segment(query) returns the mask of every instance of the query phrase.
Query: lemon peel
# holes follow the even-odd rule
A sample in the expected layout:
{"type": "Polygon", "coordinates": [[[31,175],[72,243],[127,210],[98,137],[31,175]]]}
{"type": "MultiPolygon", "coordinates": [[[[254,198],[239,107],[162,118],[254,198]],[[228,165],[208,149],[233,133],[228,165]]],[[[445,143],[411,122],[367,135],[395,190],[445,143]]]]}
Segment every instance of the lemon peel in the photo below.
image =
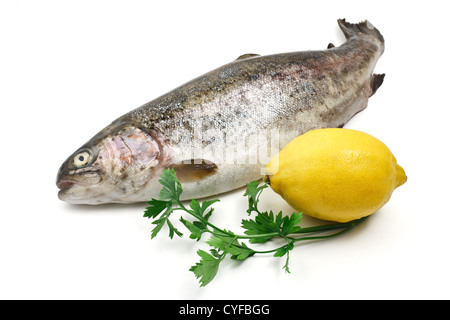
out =
{"type": "Polygon", "coordinates": [[[370,215],[377,211],[388,202],[394,190],[406,182],[407,178],[404,169],[398,165],[395,157],[385,144],[376,138],[366,133],[356,130],[340,128],[328,128],[309,131],[293,140],[274,157],[270,161],[266,167],[266,179],[270,181],[271,188],[283,198],[295,209],[313,217],[325,220],[340,222],[347,222],[370,215]]]}

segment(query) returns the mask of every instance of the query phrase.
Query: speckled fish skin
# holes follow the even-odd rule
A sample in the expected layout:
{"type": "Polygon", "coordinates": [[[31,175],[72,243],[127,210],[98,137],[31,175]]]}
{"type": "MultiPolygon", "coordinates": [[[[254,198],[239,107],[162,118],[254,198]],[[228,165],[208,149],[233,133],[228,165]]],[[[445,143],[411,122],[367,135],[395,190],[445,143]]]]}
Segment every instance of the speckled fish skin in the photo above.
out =
{"type": "Polygon", "coordinates": [[[59,198],[67,202],[88,204],[141,202],[158,197],[160,189],[158,179],[162,169],[174,167],[183,185],[183,199],[208,197],[238,188],[253,180],[261,178],[261,168],[292,139],[312,129],[331,127],[341,127],[354,115],[366,108],[369,98],[382,83],[384,75],[374,75],[373,70],[378,59],[384,51],[384,40],[378,30],[366,22],[352,24],[342,20],[337,20],[348,41],[338,47],[330,46],[327,50],[298,52],[263,56],[249,54],[193,80],[154,100],[126,114],[101,131],[88,142],[68,157],[58,172],[57,184],[60,189],[59,198]]]}

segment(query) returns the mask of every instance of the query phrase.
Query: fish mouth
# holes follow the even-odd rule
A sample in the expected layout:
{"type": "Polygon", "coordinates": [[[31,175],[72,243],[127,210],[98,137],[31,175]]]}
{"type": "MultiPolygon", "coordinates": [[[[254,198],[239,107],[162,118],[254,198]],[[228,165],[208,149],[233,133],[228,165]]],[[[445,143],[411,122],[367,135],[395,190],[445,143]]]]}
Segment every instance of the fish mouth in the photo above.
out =
{"type": "Polygon", "coordinates": [[[85,193],[86,188],[94,186],[102,181],[101,175],[97,172],[86,172],[76,175],[70,175],[58,176],[56,183],[56,185],[59,189],[58,196],[61,200],[65,201],[73,198],[77,198],[80,193],[85,193]]]}
{"type": "Polygon", "coordinates": [[[60,192],[66,190],[70,189],[72,187],[76,184],[74,181],[66,180],[60,180],[58,181],[57,182],[57,186],[60,190],[60,192]]]}
{"type": "Polygon", "coordinates": [[[71,198],[70,194],[72,194],[74,189],[76,190],[80,185],[75,181],[70,179],[64,178],[60,179],[58,179],[56,184],[59,189],[60,189],[58,193],[58,198],[63,201],[68,198],[71,198]]]}
{"type": "Polygon", "coordinates": [[[68,180],[58,180],[57,183],[57,187],[60,189],[58,193],[58,197],[59,199],[64,201],[67,198],[70,191],[73,187],[77,185],[76,182],[68,180]]]}

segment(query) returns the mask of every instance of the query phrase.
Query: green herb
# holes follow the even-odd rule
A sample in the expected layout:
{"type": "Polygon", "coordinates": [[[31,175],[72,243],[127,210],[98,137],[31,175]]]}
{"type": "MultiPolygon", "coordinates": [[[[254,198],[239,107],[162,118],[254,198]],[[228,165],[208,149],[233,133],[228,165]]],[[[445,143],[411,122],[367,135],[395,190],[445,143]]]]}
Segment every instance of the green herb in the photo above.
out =
{"type": "Polygon", "coordinates": [[[155,226],[151,233],[152,239],[160,232],[164,225],[168,227],[170,239],[175,235],[182,237],[182,233],[174,227],[170,219],[175,211],[179,211],[189,214],[194,220],[190,221],[180,216],[179,220],[190,232],[190,238],[200,241],[204,233],[211,235],[206,242],[211,248],[208,252],[199,249],[197,253],[200,257],[200,261],[190,268],[199,280],[201,286],[205,286],[213,280],[218,271],[220,264],[228,254],[231,259],[243,260],[258,254],[265,254],[272,253],[274,257],[287,256],[283,268],[289,273],[289,254],[297,241],[314,240],[330,238],[345,233],[361,222],[364,218],[346,223],[341,223],[303,228],[299,227],[302,217],[302,213],[292,213],[289,217],[281,212],[275,214],[271,211],[260,212],[258,208],[259,199],[263,190],[268,187],[267,183],[256,181],[250,182],[244,195],[248,197],[248,216],[255,214],[253,218],[242,220],[242,228],[245,229],[244,234],[238,235],[230,231],[217,227],[209,221],[213,211],[212,205],[219,200],[208,200],[201,202],[194,199],[187,208],[180,199],[183,190],[181,184],[178,180],[173,169],[165,169],[159,181],[163,187],[160,193],[160,199],[153,199],[148,202],[149,206],[145,209],[144,217],[152,218],[155,226]],[[254,245],[268,242],[275,237],[285,239],[285,245],[269,250],[259,251],[248,246],[244,241],[254,245]],[[332,234],[311,236],[306,237],[301,235],[308,233],[319,233],[333,230],[332,234]]]}

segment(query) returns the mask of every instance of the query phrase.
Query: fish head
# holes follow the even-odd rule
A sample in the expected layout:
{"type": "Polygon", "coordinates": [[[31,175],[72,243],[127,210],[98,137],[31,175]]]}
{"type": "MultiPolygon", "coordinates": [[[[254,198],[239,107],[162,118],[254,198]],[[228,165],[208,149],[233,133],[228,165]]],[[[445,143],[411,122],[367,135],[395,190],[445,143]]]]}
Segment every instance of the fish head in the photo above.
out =
{"type": "Polygon", "coordinates": [[[122,203],[134,202],[138,194],[144,190],[149,181],[158,179],[152,179],[160,168],[161,149],[157,139],[147,132],[129,124],[113,124],[101,131],[88,142],[69,156],[59,169],[56,183],[59,189],[58,198],[69,203],[80,204],[122,203]]]}

